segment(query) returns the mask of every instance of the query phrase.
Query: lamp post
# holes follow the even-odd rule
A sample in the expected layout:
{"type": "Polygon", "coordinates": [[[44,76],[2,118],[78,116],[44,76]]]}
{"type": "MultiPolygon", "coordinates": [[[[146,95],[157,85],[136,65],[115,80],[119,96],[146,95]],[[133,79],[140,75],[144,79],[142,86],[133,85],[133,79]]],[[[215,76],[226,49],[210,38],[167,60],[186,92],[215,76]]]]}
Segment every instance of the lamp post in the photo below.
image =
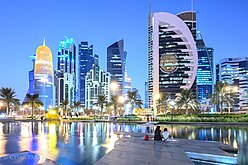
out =
{"type": "MultiPolygon", "coordinates": [[[[172,114],[172,123],[173,121],[173,117],[174,113],[173,112],[175,105],[176,104],[174,100],[170,100],[172,101],[169,101],[169,103],[172,107],[172,112],[171,110],[172,114]]],[[[172,137],[170,138],[173,138],[173,132],[174,134],[173,127],[173,123],[172,125],[172,137]]]]}
{"type": "Polygon", "coordinates": [[[116,91],[118,88],[118,83],[116,82],[112,82],[110,85],[111,90],[114,96],[115,94],[116,96],[116,91]]]}

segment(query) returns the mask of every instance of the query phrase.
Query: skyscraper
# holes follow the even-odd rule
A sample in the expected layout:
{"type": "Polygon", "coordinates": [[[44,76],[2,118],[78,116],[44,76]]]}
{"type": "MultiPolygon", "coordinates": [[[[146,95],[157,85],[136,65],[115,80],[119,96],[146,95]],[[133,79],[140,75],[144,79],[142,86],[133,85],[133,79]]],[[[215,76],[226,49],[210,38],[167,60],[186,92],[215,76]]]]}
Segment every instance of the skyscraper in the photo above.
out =
{"type": "Polygon", "coordinates": [[[145,85],[145,96],[144,99],[145,97],[144,102],[144,108],[148,108],[148,83],[146,80],[145,85]]]}
{"type": "Polygon", "coordinates": [[[53,106],[54,104],[53,89],[54,91],[54,74],[53,70],[52,53],[49,47],[45,45],[45,41],[44,39],[43,45],[38,47],[36,51],[35,65],[34,72],[34,92],[35,94],[39,94],[39,98],[43,103],[45,111],[46,110],[48,109],[50,105],[53,106]]]}
{"type": "Polygon", "coordinates": [[[196,19],[195,12],[185,12],[175,15],[168,13],[163,12],[153,13],[150,12],[149,16],[148,39],[148,93],[149,107],[154,108],[154,112],[156,115],[156,101],[159,97],[159,93],[163,92],[167,93],[171,98],[175,98],[175,94],[180,93],[182,89],[190,89],[195,90],[195,87],[194,87],[197,69],[197,52],[194,35],[195,31],[195,23],[196,19]]]}
{"type": "Polygon", "coordinates": [[[241,111],[248,110],[248,57],[242,57],[240,58],[225,58],[220,60],[219,64],[216,65],[216,75],[217,75],[216,79],[220,81],[225,82],[229,85],[230,91],[225,91],[228,92],[233,92],[236,94],[236,98],[234,100],[234,105],[233,107],[234,111],[241,110],[241,111]],[[231,90],[233,89],[237,89],[237,91],[231,90]]]}
{"type": "Polygon", "coordinates": [[[86,83],[85,94],[85,107],[90,109],[93,105],[96,101],[97,102],[98,95],[104,95],[107,97],[106,101],[110,102],[110,73],[104,71],[100,69],[98,58],[98,54],[94,56],[94,61],[93,68],[88,72],[85,78],[86,83]]]}
{"type": "Polygon", "coordinates": [[[72,105],[75,100],[76,94],[76,47],[75,42],[73,38],[67,38],[67,36],[65,40],[60,41],[59,45],[58,56],[58,69],[56,75],[56,102],[57,106],[61,105],[61,103],[65,100],[69,101],[70,105],[72,105]]]}
{"type": "Polygon", "coordinates": [[[214,77],[213,60],[213,48],[206,47],[206,46],[203,39],[199,33],[199,38],[196,43],[197,45],[198,57],[198,61],[197,80],[197,93],[198,101],[201,103],[205,103],[208,98],[209,95],[212,94],[214,81],[214,77]]]}
{"type": "Polygon", "coordinates": [[[111,94],[112,93],[119,95],[123,95],[124,91],[125,72],[125,59],[126,61],[124,54],[124,40],[122,39],[114,43],[107,48],[107,73],[108,71],[111,75],[111,83],[117,83],[118,88],[114,90],[116,91],[111,90],[111,94]]]}
{"type": "Polygon", "coordinates": [[[29,58],[30,62],[31,61],[33,65],[33,69],[29,71],[29,88],[28,93],[32,95],[34,94],[34,76],[35,62],[36,55],[33,55],[29,56],[29,58]]]}
{"type": "Polygon", "coordinates": [[[88,42],[86,42],[82,41],[79,45],[78,56],[78,67],[79,65],[78,78],[79,82],[78,83],[78,92],[79,100],[85,107],[85,93],[86,95],[85,86],[85,78],[87,74],[92,68],[92,66],[94,62],[93,49],[93,45],[89,46],[88,47],[88,42]]]}
{"type": "MultiPolygon", "coordinates": [[[[28,90],[26,94],[34,95],[34,75],[35,61],[35,57],[36,57],[35,55],[31,55],[30,57],[29,55],[29,60],[32,62],[33,66],[32,70],[31,70],[27,73],[29,73],[29,86],[28,90]]],[[[27,102],[27,99],[25,94],[25,96],[23,102],[27,102]]]]}

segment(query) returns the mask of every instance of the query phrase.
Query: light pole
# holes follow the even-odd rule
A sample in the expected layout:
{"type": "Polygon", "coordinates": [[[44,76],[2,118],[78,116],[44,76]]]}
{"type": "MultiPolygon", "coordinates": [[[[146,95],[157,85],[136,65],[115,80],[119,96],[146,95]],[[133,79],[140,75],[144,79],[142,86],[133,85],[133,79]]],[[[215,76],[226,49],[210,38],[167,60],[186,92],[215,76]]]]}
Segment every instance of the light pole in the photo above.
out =
{"type": "MultiPolygon", "coordinates": [[[[173,121],[173,114],[174,116],[173,112],[175,105],[176,104],[174,100],[170,100],[172,101],[169,101],[169,103],[172,107],[172,112],[171,110],[172,114],[172,123],[173,121]]],[[[174,133],[173,128],[173,123],[172,125],[172,137],[170,138],[173,138],[173,131],[174,133]]]]}
{"type": "Polygon", "coordinates": [[[116,91],[118,88],[118,83],[116,82],[112,82],[110,85],[111,90],[113,94],[113,95],[117,95],[116,91]]]}

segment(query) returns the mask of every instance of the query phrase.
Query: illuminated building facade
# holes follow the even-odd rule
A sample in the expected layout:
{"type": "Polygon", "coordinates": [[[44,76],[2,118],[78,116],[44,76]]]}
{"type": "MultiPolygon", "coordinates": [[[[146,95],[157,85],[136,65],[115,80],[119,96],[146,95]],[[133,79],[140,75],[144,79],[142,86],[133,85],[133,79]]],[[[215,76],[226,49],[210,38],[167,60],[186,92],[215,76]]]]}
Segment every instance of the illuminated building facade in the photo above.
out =
{"type": "Polygon", "coordinates": [[[156,108],[156,101],[159,97],[160,93],[164,92],[168,94],[171,98],[174,98],[176,94],[181,92],[182,89],[190,89],[196,91],[195,81],[196,77],[198,63],[197,62],[198,58],[195,40],[195,28],[196,16],[195,12],[185,12],[175,15],[168,13],[164,12],[152,13],[150,12],[149,16],[148,39],[148,104],[150,108],[154,108],[154,114],[157,115],[156,108]]]}
{"type": "Polygon", "coordinates": [[[89,46],[88,47],[88,42],[84,41],[83,41],[79,44],[78,53],[78,70],[79,68],[78,75],[78,91],[79,101],[83,104],[81,105],[85,106],[85,96],[86,92],[85,85],[85,80],[87,73],[88,72],[92,69],[94,61],[93,49],[93,45],[89,46]]]}
{"type": "Polygon", "coordinates": [[[44,106],[44,108],[46,111],[49,107],[54,105],[54,75],[53,68],[52,53],[49,47],[45,45],[45,40],[43,44],[43,45],[38,47],[36,51],[35,63],[34,72],[34,92],[35,94],[39,94],[39,98],[42,102],[44,106]]]}
{"type": "Polygon", "coordinates": [[[144,108],[148,108],[148,83],[146,80],[145,85],[145,95],[144,104],[144,108]]]}
{"type": "Polygon", "coordinates": [[[124,51],[124,40],[122,39],[114,43],[107,48],[107,73],[108,71],[111,75],[111,83],[116,83],[118,84],[118,88],[113,91],[110,92],[118,95],[123,95],[124,93],[125,74],[125,60],[126,62],[125,56],[126,58],[124,51]]]}
{"type": "Polygon", "coordinates": [[[228,82],[226,83],[230,85],[230,91],[226,91],[229,92],[234,92],[235,95],[233,109],[235,111],[239,110],[242,111],[247,111],[248,109],[248,57],[242,57],[238,58],[225,58],[220,60],[219,64],[216,65],[216,76],[217,74],[216,80],[217,80],[224,82],[228,82]],[[236,87],[237,91],[233,91],[234,87],[236,87]]]}
{"type": "Polygon", "coordinates": [[[67,38],[64,40],[60,41],[58,53],[58,69],[56,73],[56,106],[60,106],[63,101],[65,100],[69,101],[70,106],[71,104],[72,106],[76,98],[76,47],[75,42],[73,38],[67,38]]]}
{"type": "Polygon", "coordinates": [[[93,68],[88,72],[85,78],[86,83],[85,94],[85,107],[89,109],[91,109],[93,105],[93,104],[97,102],[98,95],[104,95],[107,97],[106,101],[109,102],[110,100],[110,73],[104,71],[100,69],[99,63],[98,60],[99,59],[97,55],[95,55],[94,60],[93,68]]]}
{"type": "Polygon", "coordinates": [[[198,101],[201,103],[206,103],[207,99],[208,99],[210,94],[212,94],[213,90],[214,78],[213,59],[213,52],[214,52],[213,48],[206,47],[204,41],[200,35],[200,37],[195,44],[197,44],[198,60],[197,80],[197,93],[198,101]]]}

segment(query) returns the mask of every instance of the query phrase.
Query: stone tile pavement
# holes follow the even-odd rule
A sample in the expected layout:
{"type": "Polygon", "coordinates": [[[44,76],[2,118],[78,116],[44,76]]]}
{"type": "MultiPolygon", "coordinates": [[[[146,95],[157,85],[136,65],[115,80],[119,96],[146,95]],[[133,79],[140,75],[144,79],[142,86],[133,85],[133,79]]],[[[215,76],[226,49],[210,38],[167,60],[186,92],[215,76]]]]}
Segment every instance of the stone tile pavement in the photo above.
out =
{"type": "Polygon", "coordinates": [[[195,165],[187,156],[184,152],[191,152],[211,154],[217,155],[228,156],[233,156],[233,155],[224,151],[219,148],[224,147],[231,147],[219,142],[211,142],[195,140],[178,139],[174,139],[174,141],[163,142],[159,141],[152,141],[154,140],[145,141],[141,138],[128,138],[124,137],[119,140],[115,143],[115,148],[102,158],[95,163],[94,165],[143,165],[186,165],[195,165]]]}

